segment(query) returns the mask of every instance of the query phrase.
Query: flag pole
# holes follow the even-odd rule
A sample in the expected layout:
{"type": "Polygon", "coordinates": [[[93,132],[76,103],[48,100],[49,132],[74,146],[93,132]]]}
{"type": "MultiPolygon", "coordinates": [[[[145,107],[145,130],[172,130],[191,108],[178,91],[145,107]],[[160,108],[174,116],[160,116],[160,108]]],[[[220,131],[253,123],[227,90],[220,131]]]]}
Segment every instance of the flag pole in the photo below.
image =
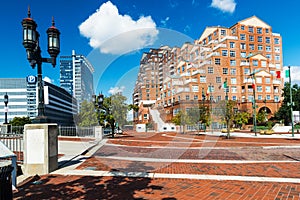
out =
{"type": "Polygon", "coordinates": [[[292,137],[294,137],[294,126],[293,107],[292,92],[291,77],[290,65],[288,66],[289,74],[289,84],[290,100],[290,107],[291,117],[292,133],[292,137]]]}

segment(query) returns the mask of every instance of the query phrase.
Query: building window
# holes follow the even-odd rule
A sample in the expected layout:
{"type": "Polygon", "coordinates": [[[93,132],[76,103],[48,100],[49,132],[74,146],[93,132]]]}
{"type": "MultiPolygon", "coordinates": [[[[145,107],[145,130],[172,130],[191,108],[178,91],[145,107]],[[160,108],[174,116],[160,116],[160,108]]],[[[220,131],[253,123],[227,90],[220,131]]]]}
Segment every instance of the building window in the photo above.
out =
{"type": "Polygon", "coordinates": [[[246,40],[246,35],[244,34],[240,34],[240,40],[246,40]]]}
{"type": "Polygon", "coordinates": [[[262,28],[257,28],[257,32],[258,34],[262,34],[262,28]]]}
{"type": "Polygon", "coordinates": [[[270,86],[266,86],[265,90],[267,91],[265,92],[269,92],[267,93],[271,92],[271,87],[270,86]]]}
{"type": "Polygon", "coordinates": [[[258,36],[258,42],[263,42],[262,37],[263,36],[258,36]]]}
{"type": "Polygon", "coordinates": [[[190,98],[190,96],[188,95],[186,95],[186,100],[189,100],[190,98]]]}
{"type": "Polygon", "coordinates": [[[266,37],[266,39],[265,37],[266,43],[270,44],[270,37],[266,37]]]}
{"type": "Polygon", "coordinates": [[[258,100],[262,100],[262,95],[258,95],[258,100]]]}
{"type": "Polygon", "coordinates": [[[241,49],[245,50],[246,48],[246,44],[245,43],[241,43],[240,46],[241,49]]]}
{"type": "Polygon", "coordinates": [[[257,92],[262,92],[262,86],[257,86],[257,92]]]}
{"type": "Polygon", "coordinates": [[[279,44],[280,42],[279,38],[275,38],[274,41],[275,44],[279,44]]]}
{"type": "Polygon", "coordinates": [[[194,95],[194,100],[198,100],[198,95],[194,95]]]}
{"type": "Polygon", "coordinates": [[[214,71],[213,67],[208,67],[208,74],[213,74],[214,72],[214,71]]]}
{"type": "Polygon", "coordinates": [[[144,114],[144,119],[148,119],[148,114],[144,114]]]}
{"type": "Polygon", "coordinates": [[[266,54],[266,58],[269,58],[267,59],[272,60],[271,54],[266,54]]]}
{"type": "Polygon", "coordinates": [[[230,48],[235,48],[235,42],[230,42],[230,48]]]}
{"type": "Polygon", "coordinates": [[[249,25],[248,30],[250,33],[253,33],[253,28],[254,27],[250,26],[249,25]]]}
{"type": "Polygon", "coordinates": [[[245,26],[243,24],[241,27],[241,30],[245,30],[245,26]]]}
{"type": "Polygon", "coordinates": [[[262,51],[263,50],[263,46],[262,45],[258,45],[258,51],[262,51]]]}
{"type": "Polygon", "coordinates": [[[251,74],[250,73],[250,69],[249,68],[245,68],[244,70],[244,74],[247,75],[251,74]]]}
{"type": "Polygon", "coordinates": [[[279,96],[275,95],[274,97],[274,101],[277,102],[279,102],[279,96]]]}
{"type": "Polygon", "coordinates": [[[253,66],[258,66],[258,60],[253,60],[252,63],[253,66]]]}
{"type": "Polygon", "coordinates": [[[266,100],[271,100],[271,96],[269,95],[267,95],[266,98],[266,100]]]}
{"type": "Polygon", "coordinates": [[[280,61],[280,55],[275,55],[275,59],[276,61],[280,61]]]}
{"type": "Polygon", "coordinates": [[[222,29],[221,31],[221,35],[224,36],[226,36],[226,30],[222,29]]]}
{"type": "Polygon", "coordinates": [[[215,58],[215,64],[217,65],[221,65],[221,63],[220,58],[215,58]]]}
{"type": "Polygon", "coordinates": [[[237,87],[235,86],[231,86],[231,92],[233,93],[237,93],[237,87]]]}
{"type": "Polygon", "coordinates": [[[261,65],[262,67],[266,67],[267,66],[267,62],[265,61],[261,61],[261,65]]]}
{"type": "Polygon", "coordinates": [[[192,92],[198,92],[199,90],[199,86],[197,85],[193,85],[192,88],[192,92]]]}
{"type": "Polygon", "coordinates": [[[266,78],[265,81],[266,84],[269,84],[270,82],[270,78],[266,78]]]}
{"type": "Polygon", "coordinates": [[[235,85],[237,82],[236,78],[231,78],[231,84],[235,85]]]}
{"type": "Polygon", "coordinates": [[[208,37],[208,41],[211,41],[212,40],[212,36],[210,34],[208,37]]]}
{"type": "Polygon", "coordinates": [[[265,29],[265,32],[268,33],[269,33],[269,29],[265,29]]]}
{"type": "Polygon", "coordinates": [[[221,77],[216,77],[216,83],[221,83],[221,77]]]}
{"type": "Polygon", "coordinates": [[[246,52],[241,52],[241,57],[244,58],[246,57],[246,52]]]}
{"type": "Polygon", "coordinates": [[[231,50],[230,51],[230,57],[235,57],[236,53],[235,51],[231,50]]]}
{"type": "Polygon", "coordinates": [[[266,46],[266,50],[267,52],[271,52],[271,46],[266,46]]]}
{"type": "Polygon", "coordinates": [[[249,36],[249,41],[252,42],[254,42],[254,36],[252,35],[249,36]]]}
{"type": "Polygon", "coordinates": [[[235,34],[236,32],[236,28],[233,28],[231,31],[232,34],[235,34]]]}
{"type": "Polygon", "coordinates": [[[228,51],[226,50],[222,50],[222,56],[228,56],[228,51]]]}
{"type": "Polygon", "coordinates": [[[236,66],[236,60],[230,60],[230,66],[236,66]]]}
{"type": "Polygon", "coordinates": [[[274,47],[276,53],[280,53],[280,47],[274,47]]]}
{"type": "Polygon", "coordinates": [[[206,76],[200,76],[200,83],[206,83],[206,76]]]}
{"type": "Polygon", "coordinates": [[[223,70],[223,74],[228,74],[228,68],[223,68],[222,72],[223,70]]]}
{"type": "Polygon", "coordinates": [[[236,75],[236,69],[235,68],[231,68],[230,71],[231,76],[232,75],[236,75]]]}
{"type": "Polygon", "coordinates": [[[255,48],[254,44],[249,44],[249,48],[250,50],[254,50],[255,48]]]}

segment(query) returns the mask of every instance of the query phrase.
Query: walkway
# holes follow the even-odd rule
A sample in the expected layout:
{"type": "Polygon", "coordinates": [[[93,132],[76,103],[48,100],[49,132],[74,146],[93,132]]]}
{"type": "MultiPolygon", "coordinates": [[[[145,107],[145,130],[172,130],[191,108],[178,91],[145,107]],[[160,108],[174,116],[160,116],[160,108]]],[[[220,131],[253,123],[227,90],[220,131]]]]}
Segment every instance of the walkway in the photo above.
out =
{"type": "Polygon", "coordinates": [[[293,199],[300,199],[300,138],[298,134],[293,138],[289,135],[255,136],[247,134],[234,133],[232,139],[227,139],[220,133],[209,134],[205,135],[166,133],[161,134],[149,133],[132,133],[113,139],[104,140],[94,148],[84,154],[79,155],[64,167],[48,175],[29,179],[19,186],[19,192],[15,194],[15,199],[21,199],[25,196],[29,198],[48,199],[155,199],[293,199]]]}

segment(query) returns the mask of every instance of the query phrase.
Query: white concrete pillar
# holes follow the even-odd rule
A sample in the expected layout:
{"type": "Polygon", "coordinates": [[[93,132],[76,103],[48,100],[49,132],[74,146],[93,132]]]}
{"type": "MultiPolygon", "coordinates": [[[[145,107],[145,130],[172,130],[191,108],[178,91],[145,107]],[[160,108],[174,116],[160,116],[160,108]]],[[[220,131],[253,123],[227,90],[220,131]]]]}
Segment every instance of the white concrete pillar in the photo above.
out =
{"type": "Polygon", "coordinates": [[[103,134],[103,130],[102,126],[95,126],[94,129],[95,138],[101,140],[102,140],[103,134]]]}
{"type": "Polygon", "coordinates": [[[46,124],[26,124],[24,127],[24,169],[24,173],[26,176],[30,176],[38,174],[39,175],[47,174],[57,169],[58,167],[58,128],[57,124],[50,124],[44,123],[46,124]]]}

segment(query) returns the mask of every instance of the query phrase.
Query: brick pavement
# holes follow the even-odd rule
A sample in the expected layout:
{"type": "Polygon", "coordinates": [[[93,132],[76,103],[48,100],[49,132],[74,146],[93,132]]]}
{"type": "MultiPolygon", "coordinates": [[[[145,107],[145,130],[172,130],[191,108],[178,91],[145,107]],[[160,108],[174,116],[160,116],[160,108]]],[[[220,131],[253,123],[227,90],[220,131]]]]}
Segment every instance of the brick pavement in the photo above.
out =
{"type": "Polygon", "coordinates": [[[225,139],[221,138],[191,135],[180,135],[169,132],[166,137],[161,134],[142,135],[131,134],[121,138],[110,139],[107,144],[98,149],[94,154],[79,165],[74,171],[82,175],[52,174],[39,177],[34,177],[30,180],[24,181],[15,195],[15,199],[162,199],[166,200],[177,199],[300,199],[300,183],[288,182],[245,181],[215,180],[202,180],[182,178],[158,178],[136,177],[104,176],[88,176],[83,173],[102,171],[119,172],[145,172],[171,174],[219,175],[249,177],[270,177],[291,179],[300,181],[300,162],[295,161],[300,157],[299,140],[280,139],[244,138],[225,139]],[[188,163],[180,162],[163,162],[156,160],[161,158],[166,159],[173,157],[180,160],[189,158],[188,163]],[[211,140],[215,141],[208,145],[211,149],[200,149],[211,140]],[[143,157],[155,158],[151,161],[144,161],[143,157]],[[134,155],[137,160],[125,160],[134,155]],[[117,159],[112,156],[124,156],[123,159],[117,159]],[[250,161],[245,163],[235,163],[235,161],[243,162],[250,161]],[[112,144],[122,145],[116,147],[112,144]],[[205,151],[205,156],[200,153],[205,151]],[[270,146],[275,148],[264,148],[270,146]],[[219,163],[215,161],[224,161],[219,163]],[[163,151],[161,147],[165,147],[163,151]]]}

